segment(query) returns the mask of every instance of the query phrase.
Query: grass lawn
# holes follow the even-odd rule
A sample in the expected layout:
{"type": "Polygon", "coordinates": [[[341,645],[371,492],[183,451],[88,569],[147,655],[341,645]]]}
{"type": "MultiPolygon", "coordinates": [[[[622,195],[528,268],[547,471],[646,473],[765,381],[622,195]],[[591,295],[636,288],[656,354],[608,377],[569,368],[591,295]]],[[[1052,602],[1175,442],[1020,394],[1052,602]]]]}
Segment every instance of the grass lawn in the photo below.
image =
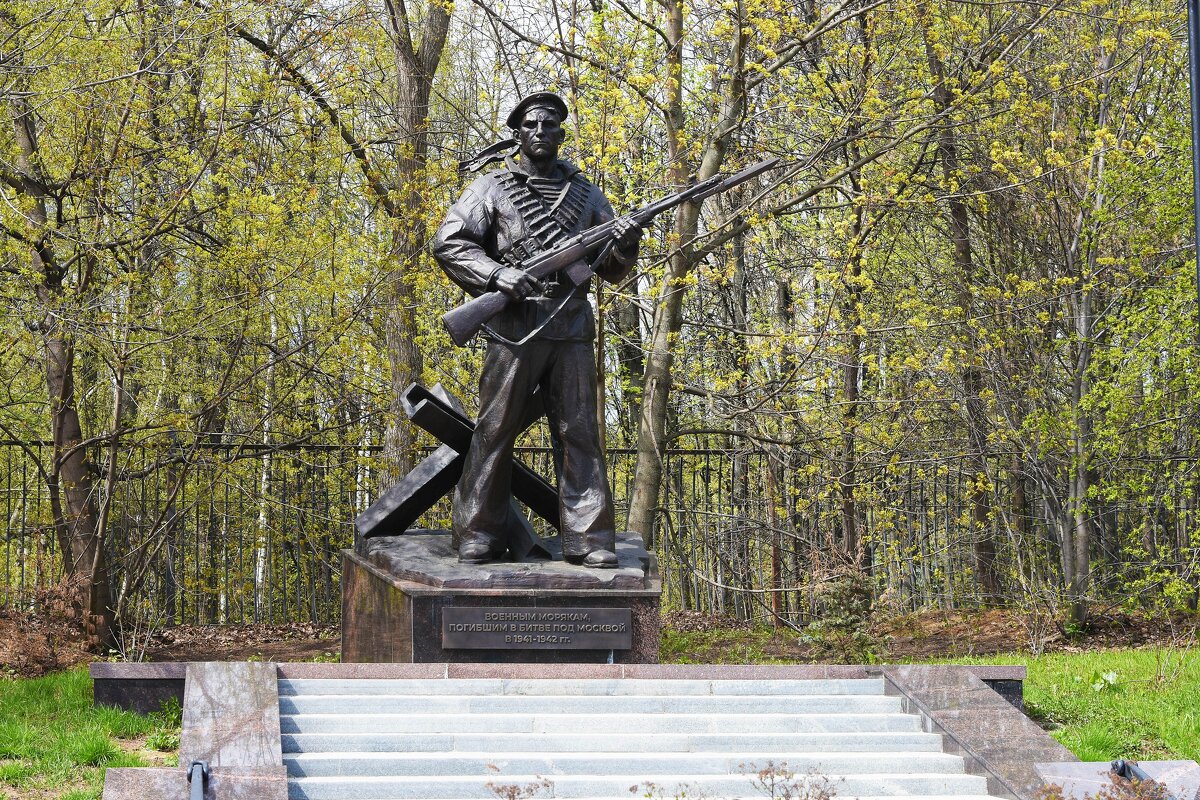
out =
{"type": "Polygon", "coordinates": [[[774,657],[765,650],[775,635],[775,631],[767,626],[757,625],[750,628],[733,629],[715,628],[698,631],[681,631],[665,628],[661,631],[660,658],[663,663],[682,664],[699,663],[746,664],[794,663],[789,659],[774,657]]]}
{"type": "Polygon", "coordinates": [[[1188,759],[1200,761],[1200,649],[1113,650],[1028,656],[1015,654],[973,659],[957,659],[958,663],[995,664],[1024,664],[1028,670],[1025,692],[1027,712],[1083,761],[1102,761],[1117,758],[1152,759],[1188,759]]]}
{"type": "Polygon", "coordinates": [[[92,706],[92,682],[86,667],[42,678],[0,680],[0,800],[56,797],[65,800],[88,800],[101,797],[104,766],[151,766],[175,763],[175,755],[157,750],[174,751],[178,746],[179,709],[148,716],[92,706]]]}

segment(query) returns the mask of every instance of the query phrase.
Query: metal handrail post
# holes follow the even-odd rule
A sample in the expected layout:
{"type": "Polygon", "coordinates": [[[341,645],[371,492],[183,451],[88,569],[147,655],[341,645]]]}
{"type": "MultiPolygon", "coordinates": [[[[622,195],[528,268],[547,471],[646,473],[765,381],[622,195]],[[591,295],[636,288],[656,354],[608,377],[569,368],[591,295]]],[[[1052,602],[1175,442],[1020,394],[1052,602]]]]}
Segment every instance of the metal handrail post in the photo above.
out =
{"type": "Polygon", "coordinates": [[[205,795],[205,791],[209,782],[210,772],[208,762],[199,760],[192,762],[188,770],[188,781],[191,787],[190,792],[190,800],[204,800],[205,795]]]}

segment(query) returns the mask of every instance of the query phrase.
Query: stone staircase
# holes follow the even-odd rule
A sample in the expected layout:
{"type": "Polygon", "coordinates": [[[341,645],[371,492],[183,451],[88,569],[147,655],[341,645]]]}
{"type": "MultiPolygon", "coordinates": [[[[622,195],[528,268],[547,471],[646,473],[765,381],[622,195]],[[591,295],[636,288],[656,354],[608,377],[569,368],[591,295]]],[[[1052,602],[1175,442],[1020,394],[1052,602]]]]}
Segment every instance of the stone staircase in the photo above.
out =
{"type": "Polygon", "coordinates": [[[987,779],[966,773],[962,757],[944,753],[942,735],[923,732],[920,716],[903,712],[900,697],[885,694],[883,679],[772,680],[614,679],[279,679],[280,724],[289,798],[296,800],[524,800],[528,798],[773,798],[777,800],[825,800],[829,798],[987,798],[987,779]]]}

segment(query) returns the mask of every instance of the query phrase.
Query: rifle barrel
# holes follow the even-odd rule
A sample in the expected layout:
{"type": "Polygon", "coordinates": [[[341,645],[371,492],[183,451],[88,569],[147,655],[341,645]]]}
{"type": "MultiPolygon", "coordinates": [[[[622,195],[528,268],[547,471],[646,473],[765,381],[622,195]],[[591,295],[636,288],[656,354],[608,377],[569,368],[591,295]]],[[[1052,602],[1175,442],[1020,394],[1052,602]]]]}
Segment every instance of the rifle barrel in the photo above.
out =
{"type": "Polygon", "coordinates": [[[773,157],[758,162],[721,180],[718,185],[704,194],[700,199],[704,199],[711,195],[723,192],[762,174],[776,167],[781,160],[777,157],[773,157]]]}

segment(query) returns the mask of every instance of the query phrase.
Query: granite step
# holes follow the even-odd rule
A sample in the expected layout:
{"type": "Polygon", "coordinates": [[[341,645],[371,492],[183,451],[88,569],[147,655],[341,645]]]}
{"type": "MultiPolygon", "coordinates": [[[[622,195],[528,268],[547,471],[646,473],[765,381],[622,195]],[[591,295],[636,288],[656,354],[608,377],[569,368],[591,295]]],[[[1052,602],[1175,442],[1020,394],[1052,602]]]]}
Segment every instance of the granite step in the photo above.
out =
{"type": "MultiPolygon", "coordinates": [[[[594,733],[586,737],[536,734],[522,734],[519,744],[523,752],[560,752],[653,753],[741,751],[766,752],[781,745],[781,734],[757,731],[752,733],[688,734],[666,733],[594,733]]],[[[335,733],[284,733],[282,739],[284,753],[350,752],[399,752],[420,753],[501,752],[514,745],[510,733],[385,733],[372,731],[335,733]]],[[[934,733],[908,732],[855,732],[785,733],[787,746],[798,752],[942,752],[942,738],[934,733]]]]}
{"type": "Polygon", "coordinates": [[[650,680],[646,679],[572,680],[550,679],[448,679],[421,681],[407,679],[279,679],[280,696],[313,695],[481,695],[485,696],[518,695],[560,696],[567,695],[609,696],[656,695],[676,697],[698,695],[879,695],[883,694],[883,679],[825,679],[760,681],[752,680],[650,680]]]}
{"type": "Polygon", "coordinates": [[[966,773],[962,757],[943,753],[941,736],[924,732],[920,716],[903,712],[900,698],[885,694],[883,680],[782,681],[532,680],[292,680],[280,680],[280,722],[291,797],[295,800],[445,800],[632,799],[796,797],[811,800],[912,797],[987,800],[986,779],[966,773]],[[780,773],[773,792],[757,774],[761,768],[780,773]]]}
{"type": "MultiPolygon", "coordinates": [[[[647,795],[666,798],[707,796],[737,798],[769,797],[770,793],[750,774],[689,776],[682,780],[680,776],[641,772],[628,774],[543,776],[535,774],[496,774],[489,776],[342,776],[289,779],[289,800],[431,800],[435,798],[458,798],[476,800],[495,800],[507,797],[506,785],[528,792],[519,796],[555,798],[643,797],[647,795]]],[[[827,786],[836,798],[866,796],[893,797],[920,795],[959,795],[981,797],[986,795],[986,780],[978,776],[958,774],[883,774],[798,776],[791,781],[794,791],[803,791],[806,786],[827,786]]]]}
{"type": "MultiPolygon", "coordinates": [[[[789,772],[856,775],[888,773],[963,774],[963,759],[944,753],[806,753],[791,749],[782,751],[777,743],[775,749],[757,752],[733,750],[704,753],[650,753],[558,752],[540,753],[512,752],[444,753],[433,759],[428,752],[341,752],[284,754],[284,762],[291,777],[360,776],[485,776],[491,774],[536,774],[544,777],[623,774],[651,774],[692,777],[752,773],[773,765],[786,765],[789,772]]],[[[510,742],[511,747],[523,747],[523,742],[510,742]]]]}
{"type": "Polygon", "coordinates": [[[376,733],[507,733],[556,734],[585,732],[589,735],[665,733],[688,734],[789,733],[921,732],[920,717],[904,713],[873,713],[675,714],[671,713],[647,714],[448,714],[395,713],[391,714],[297,714],[281,711],[281,729],[284,734],[299,733],[341,734],[368,731],[376,733]]]}
{"type": "Polygon", "coordinates": [[[605,695],[508,695],[502,696],[400,695],[305,695],[281,696],[280,711],[284,714],[559,714],[713,714],[730,713],[770,715],[786,711],[809,713],[886,713],[901,711],[901,698],[884,695],[800,695],[688,696],[638,695],[611,696],[605,695]]]}

